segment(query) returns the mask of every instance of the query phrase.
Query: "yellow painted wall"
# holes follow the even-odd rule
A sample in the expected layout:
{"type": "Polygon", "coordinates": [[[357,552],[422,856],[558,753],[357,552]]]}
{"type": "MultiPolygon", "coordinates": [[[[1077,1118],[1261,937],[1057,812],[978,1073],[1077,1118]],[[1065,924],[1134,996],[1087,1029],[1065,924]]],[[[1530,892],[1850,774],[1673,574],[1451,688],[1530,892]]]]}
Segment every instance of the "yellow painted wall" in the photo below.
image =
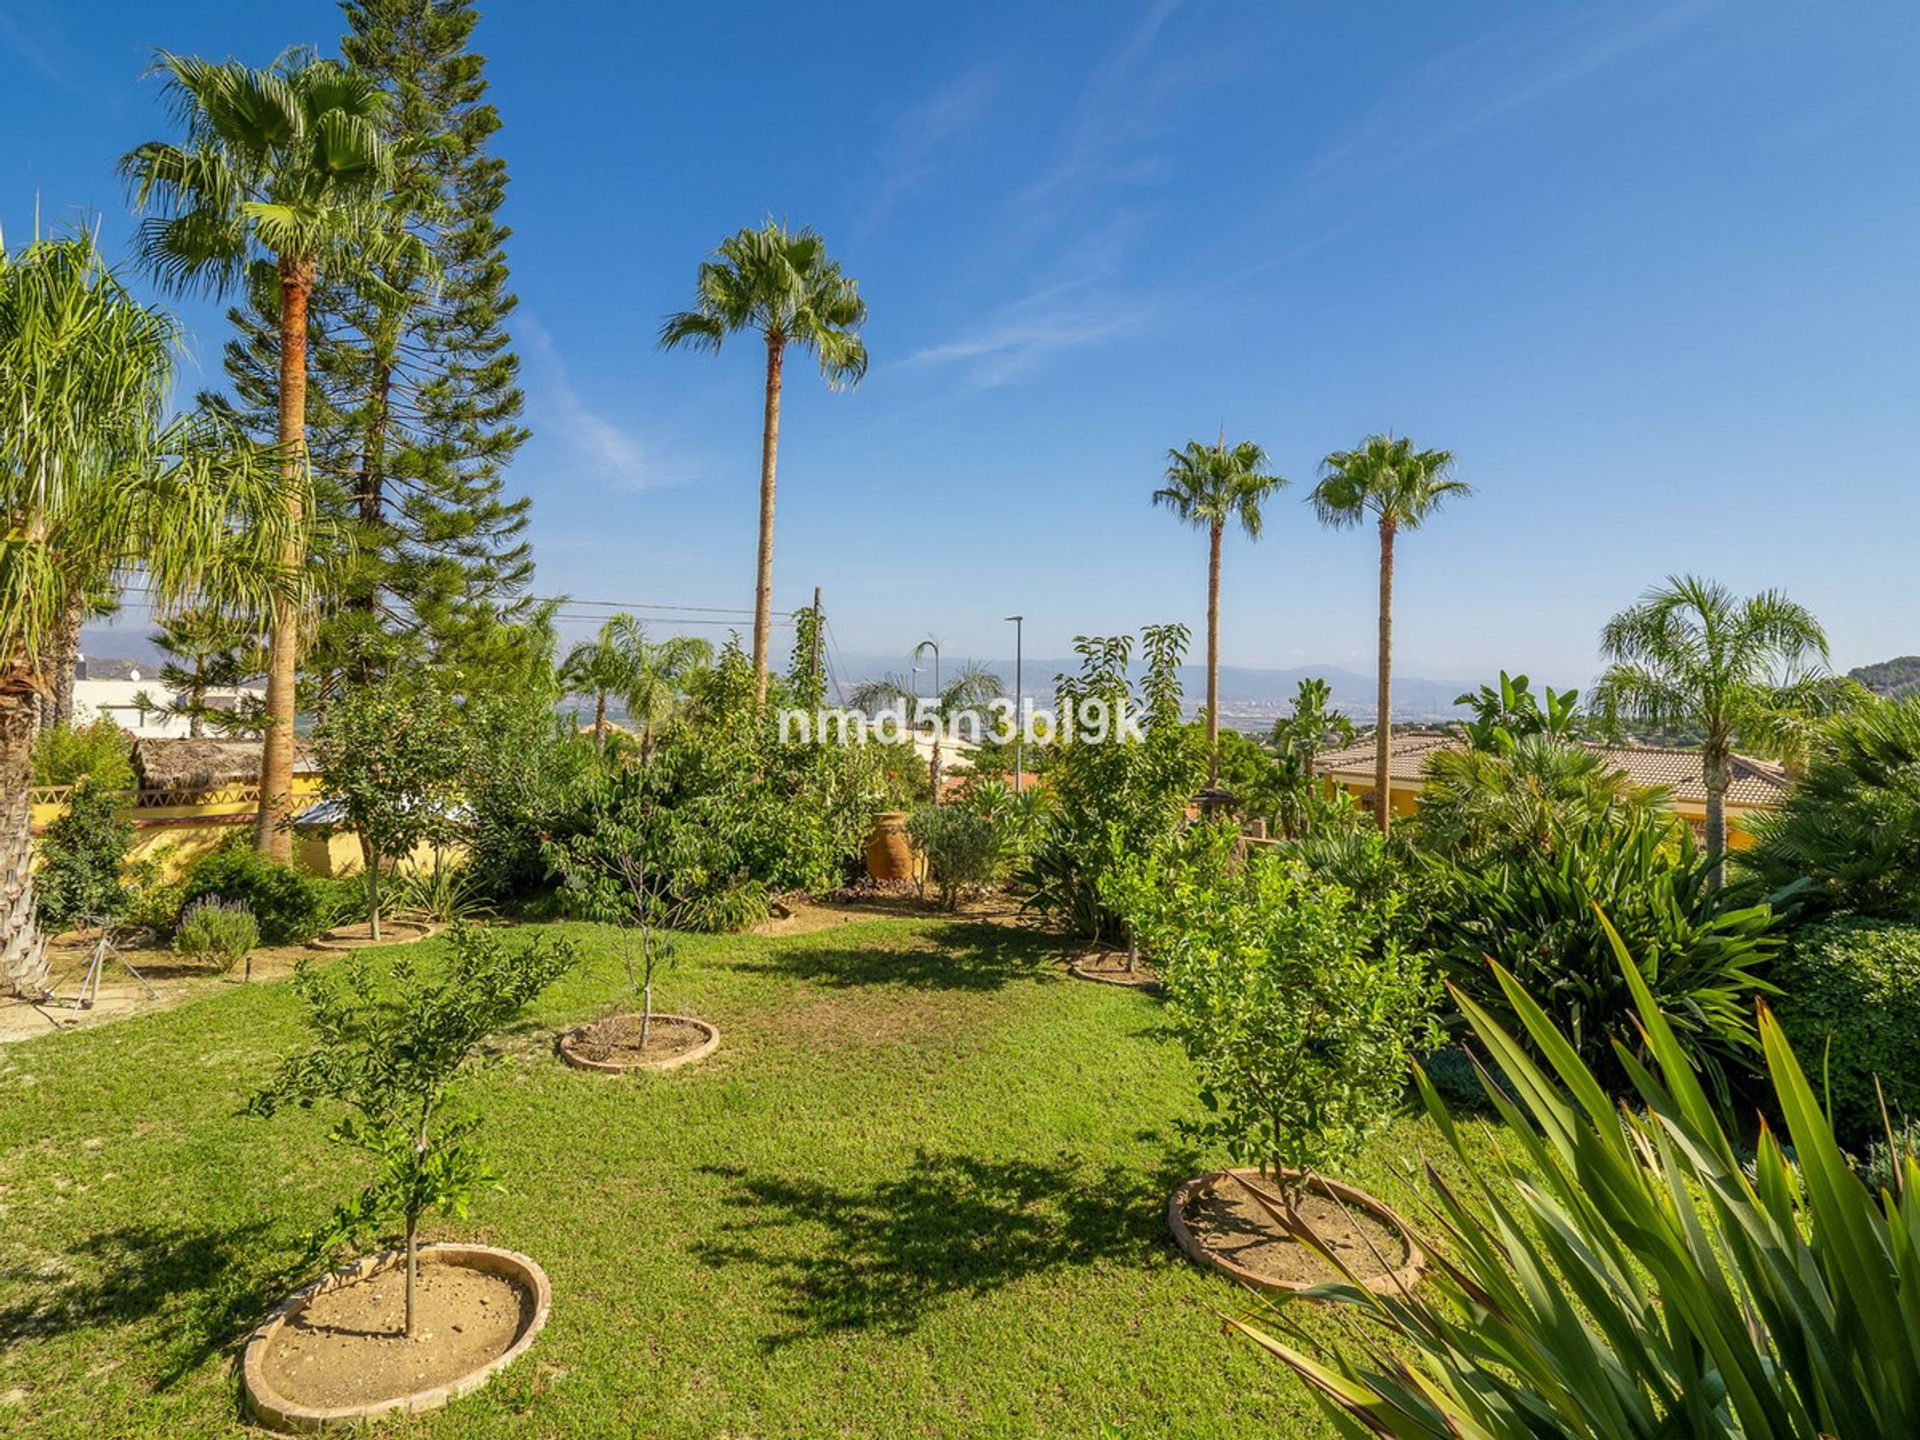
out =
{"type": "MultiPolygon", "coordinates": [[[[187,792],[156,792],[181,803],[134,805],[122,810],[135,826],[129,853],[130,861],[158,861],[163,881],[177,881],[191,863],[251,825],[256,811],[255,786],[232,784],[191,795],[187,792]]],[[[66,810],[64,799],[34,803],[31,807],[31,828],[37,836],[66,810]]],[[[316,802],[321,796],[318,776],[295,776],[291,793],[296,809],[316,802]]],[[[303,857],[304,838],[295,838],[294,864],[307,869],[303,857]]],[[[353,850],[354,868],[358,869],[358,843],[348,836],[345,843],[353,850]]],[[[311,873],[332,874],[341,872],[315,868],[311,873]]]]}
{"type": "MultiPolygon", "coordinates": [[[[1756,843],[1743,822],[1756,811],[1731,809],[1727,811],[1728,849],[1737,851],[1749,849],[1756,843]]],[[[1403,784],[1394,784],[1391,790],[1391,809],[1396,816],[1410,815],[1417,809],[1420,787],[1403,784]]],[[[1690,824],[1698,832],[1704,832],[1705,820],[1704,806],[1684,802],[1673,806],[1673,813],[1690,824]]],[[[1338,778],[1334,782],[1352,794],[1366,808],[1371,809],[1372,786],[1370,782],[1359,782],[1338,778]]]]}

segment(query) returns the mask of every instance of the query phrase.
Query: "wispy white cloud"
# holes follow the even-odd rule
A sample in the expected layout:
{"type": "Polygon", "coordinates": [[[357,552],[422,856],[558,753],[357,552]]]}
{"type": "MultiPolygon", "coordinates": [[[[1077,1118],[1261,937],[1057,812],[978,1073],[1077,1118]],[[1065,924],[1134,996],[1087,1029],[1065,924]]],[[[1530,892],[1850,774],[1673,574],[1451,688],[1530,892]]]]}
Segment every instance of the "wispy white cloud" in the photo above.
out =
{"type": "Polygon", "coordinates": [[[1155,43],[1181,0],[1153,0],[1141,17],[1095,64],[1061,130],[1048,167],[1019,194],[1019,208],[1028,214],[1058,208],[1092,187],[1115,182],[1135,186],[1151,184],[1169,174],[1167,162],[1149,148],[1163,130],[1162,106],[1166,96],[1178,90],[1184,66],[1155,58],[1155,43]]]}
{"type": "Polygon", "coordinates": [[[613,485],[630,490],[644,490],[683,482],[691,476],[673,471],[637,435],[591,408],[578,392],[549,332],[533,317],[523,312],[515,325],[530,361],[530,400],[537,411],[541,429],[554,432],[589,472],[613,485]]]}
{"type": "Polygon", "coordinates": [[[1409,166],[1492,126],[1540,108],[1598,74],[1702,19],[1720,0],[1683,0],[1636,12],[1628,24],[1615,23],[1621,11],[1562,17],[1545,26],[1492,30],[1425,63],[1413,84],[1372,111],[1350,137],[1323,153],[1303,177],[1310,186],[1350,183],[1409,166]]]}
{"type": "Polygon", "coordinates": [[[858,225],[868,231],[881,225],[904,198],[933,178],[946,154],[988,117],[1001,79],[996,67],[984,64],[960,74],[896,116],[879,151],[879,171],[870,188],[858,225]]]}
{"type": "Polygon", "coordinates": [[[950,340],[925,347],[909,356],[906,365],[956,365],[962,367],[970,383],[983,388],[1001,385],[1057,355],[1139,327],[1146,322],[1154,308],[1111,288],[1076,282],[1043,290],[1004,306],[950,340]]]}

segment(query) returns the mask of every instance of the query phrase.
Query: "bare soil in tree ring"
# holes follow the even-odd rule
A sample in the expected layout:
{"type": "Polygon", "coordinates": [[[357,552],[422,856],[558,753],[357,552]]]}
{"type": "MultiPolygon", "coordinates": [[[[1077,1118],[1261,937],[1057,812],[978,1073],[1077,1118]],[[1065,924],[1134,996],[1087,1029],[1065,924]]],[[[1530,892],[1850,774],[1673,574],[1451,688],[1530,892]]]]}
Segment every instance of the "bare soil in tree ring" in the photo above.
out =
{"type": "Polygon", "coordinates": [[[1153,991],[1161,989],[1161,978],[1144,959],[1136,959],[1129,970],[1127,951],[1094,951],[1083,955],[1069,965],[1069,973],[1080,979],[1153,991]]]}
{"type": "MultiPolygon", "coordinates": [[[[311,948],[327,951],[348,951],[374,945],[370,922],[362,920],[333,927],[308,943],[311,948]]],[[[382,917],[380,945],[403,944],[426,938],[435,928],[424,922],[382,917]]]]}
{"type": "Polygon", "coordinates": [[[665,1070],[703,1060],[719,1046],[720,1036],[715,1026],[691,1017],[655,1013],[648,1028],[645,1047],[641,1047],[642,1015],[636,1012],[614,1016],[578,1027],[562,1036],[558,1045],[563,1058],[579,1068],[608,1072],[620,1072],[636,1069],[665,1070]]]}
{"type": "Polygon", "coordinates": [[[241,1365],[248,1409],[261,1423],[287,1432],[331,1429],[383,1414],[429,1411],[479,1387],[525,1351],[546,1322],[552,1301],[545,1273],[526,1256],[488,1246],[440,1244],[420,1247],[414,1337],[404,1335],[404,1253],[389,1252],[338,1270],[291,1296],[252,1334],[241,1365]]]}
{"type": "MultiPolygon", "coordinates": [[[[1179,1187],[1169,1205],[1169,1224],[1182,1251],[1198,1263],[1264,1292],[1286,1293],[1344,1279],[1314,1248],[1287,1230],[1254,1195],[1248,1185],[1277,1195],[1275,1184],[1249,1167],[1199,1177],[1179,1187]]],[[[1370,1290],[1388,1294],[1411,1288],[1426,1267],[1426,1259],[1404,1224],[1386,1204],[1360,1189],[1320,1177],[1311,1177],[1297,1205],[1299,1220],[1370,1290]]]]}

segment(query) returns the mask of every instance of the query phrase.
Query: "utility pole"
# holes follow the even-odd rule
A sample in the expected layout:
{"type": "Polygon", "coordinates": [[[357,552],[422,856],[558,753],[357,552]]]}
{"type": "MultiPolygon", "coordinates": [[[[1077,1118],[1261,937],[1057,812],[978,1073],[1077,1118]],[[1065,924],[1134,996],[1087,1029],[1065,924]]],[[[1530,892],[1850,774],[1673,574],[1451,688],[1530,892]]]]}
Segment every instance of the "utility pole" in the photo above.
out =
{"type": "Polygon", "coordinates": [[[821,586],[815,585],[813,597],[813,624],[811,642],[811,682],[813,689],[822,697],[821,704],[825,699],[825,689],[822,674],[823,617],[821,586]]]}

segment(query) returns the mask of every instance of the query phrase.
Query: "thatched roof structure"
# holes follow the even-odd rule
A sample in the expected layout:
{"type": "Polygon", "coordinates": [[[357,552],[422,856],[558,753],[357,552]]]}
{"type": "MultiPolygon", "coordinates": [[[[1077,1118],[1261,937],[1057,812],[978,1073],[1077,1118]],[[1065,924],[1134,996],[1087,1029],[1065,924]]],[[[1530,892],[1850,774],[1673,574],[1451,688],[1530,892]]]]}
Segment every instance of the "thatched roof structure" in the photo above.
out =
{"type": "MultiPolygon", "coordinates": [[[[134,741],[133,761],[142,789],[191,790],[257,782],[260,773],[262,744],[258,739],[237,740],[206,738],[142,738],[134,741]]],[[[294,773],[312,772],[313,767],[306,745],[296,740],[294,773]]]]}

